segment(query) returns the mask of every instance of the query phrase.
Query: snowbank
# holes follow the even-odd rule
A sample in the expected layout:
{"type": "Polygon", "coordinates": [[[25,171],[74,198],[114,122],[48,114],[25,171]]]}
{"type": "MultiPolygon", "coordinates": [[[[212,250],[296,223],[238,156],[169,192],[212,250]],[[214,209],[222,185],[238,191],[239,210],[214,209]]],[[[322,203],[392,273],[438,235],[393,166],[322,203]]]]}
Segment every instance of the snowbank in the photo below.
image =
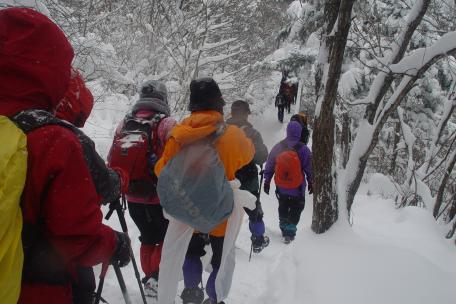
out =
{"type": "Polygon", "coordinates": [[[328,233],[318,236],[308,230],[297,237],[296,241],[276,261],[271,272],[268,276],[269,280],[263,295],[255,302],[264,304],[297,303],[310,303],[314,304],[341,303],[359,304],[388,303],[414,304],[425,303],[454,303],[454,284],[456,280],[456,251],[453,245],[442,238],[439,228],[428,212],[420,208],[410,207],[399,210],[395,209],[392,201],[366,196],[358,196],[353,209],[354,220],[353,229],[349,231],[333,229],[328,233]]]}

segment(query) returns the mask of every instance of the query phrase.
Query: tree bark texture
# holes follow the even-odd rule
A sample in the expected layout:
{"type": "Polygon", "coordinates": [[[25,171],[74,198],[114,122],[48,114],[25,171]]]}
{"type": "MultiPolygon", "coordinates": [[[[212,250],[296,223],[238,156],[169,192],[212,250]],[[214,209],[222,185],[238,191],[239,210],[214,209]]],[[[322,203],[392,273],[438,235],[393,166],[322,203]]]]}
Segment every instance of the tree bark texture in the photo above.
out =
{"type": "Polygon", "coordinates": [[[390,166],[389,172],[391,176],[394,176],[396,165],[397,158],[398,154],[398,147],[400,140],[400,136],[401,126],[400,121],[396,121],[398,122],[395,122],[395,128],[393,137],[394,137],[393,141],[392,154],[392,158],[390,166]]]}
{"type": "Polygon", "coordinates": [[[433,211],[433,215],[436,219],[438,218],[440,214],[440,210],[443,203],[444,193],[449,179],[452,171],[453,170],[456,163],[456,152],[452,154],[450,159],[448,160],[449,162],[445,169],[444,175],[440,184],[437,194],[433,211]]]}
{"type": "MultiPolygon", "coordinates": [[[[338,217],[338,209],[336,181],[334,161],[334,142],[335,126],[334,107],[337,96],[337,91],[348,33],[350,28],[352,7],[355,0],[328,0],[325,5],[326,35],[323,40],[320,52],[327,52],[327,61],[320,69],[327,69],[327,77],[321,78],[322,82],[317,83],[317,90],[324,93],[319,99],[321,106],[320,110],[315,119],[313,138],[313,155],[314,191],[312,230],[316,233],[323,233],[329,229],[336,221],[338,217]]],[[[323,72],[317,74],[323,75],[323,72]]]]}
{"type": "Polygon", "coordinates": [[[350,119],[349,115],[346,112],[342,114],[342,122],[341,139],[341,143],[342,163],[342,167],[345,168],[348,161],[350,149],[351,136],[350,127],[350,119]]]}

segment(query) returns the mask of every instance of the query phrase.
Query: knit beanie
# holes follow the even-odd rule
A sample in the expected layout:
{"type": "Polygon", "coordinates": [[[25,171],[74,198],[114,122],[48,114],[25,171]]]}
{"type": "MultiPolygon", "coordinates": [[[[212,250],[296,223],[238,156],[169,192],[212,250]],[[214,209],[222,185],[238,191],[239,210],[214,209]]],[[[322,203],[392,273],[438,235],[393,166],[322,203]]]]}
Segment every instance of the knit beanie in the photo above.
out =
{"type": "Polygon", "coordinates": [[[136,103],[133,107],[132,112],[134,114],[140,110],[149,110],[165,114],[166,115],[170,115],[170,110],[167,99],[167,90],[165,84],[159,81],[155,80],[151,80],[142,84],[140,91],[140,97],[136,103]]]}
{"type": "Polygon", "coordinates": [[[211,77],[205,77],[194,80],[190,83],[190,102],[188,108],[189,111],[215,110],[223,114],[223,106],[225,105],[225,101],[223,100],[221,92],[218,85],[211,77]]]}

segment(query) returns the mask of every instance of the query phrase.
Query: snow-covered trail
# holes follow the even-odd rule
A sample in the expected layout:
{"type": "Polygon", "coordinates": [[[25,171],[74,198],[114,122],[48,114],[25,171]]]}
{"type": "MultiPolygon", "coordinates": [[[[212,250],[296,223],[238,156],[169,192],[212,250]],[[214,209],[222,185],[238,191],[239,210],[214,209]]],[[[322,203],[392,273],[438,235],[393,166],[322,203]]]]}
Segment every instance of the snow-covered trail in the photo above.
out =
{"type": "MultiPolygon", "coordinates": [[[[274,184],[271,188],[271,195],[261,194],[266,233],[271,239],[270,245],[259,254],[253,254],[249,263],[250,235],[247,216],[244,217],[242,228],[236,244],[236,266],[230,295],[226,300],[227,304],[274,304],[297,303],[325,304],[329,303],[372,304],[425,304],[432,303],[447,304],[454,303],[454,283],[456,279],[456,252],[454,244],[443,237],[446,227],[437,225],[430,212],[425,209],[414,207],[396,209],[394,202],[377,194],[387,189],[381,179],[371,179],[373,185],[363,185],[355,199],[352,229],[337,227],[322,235],[316,236],[310,229],[312,214],[312,197],[306,195],[306,206],[301,217],[296,240],[289,245],[282,244],[278,221],[277,201],[274,195],[274,184]]],[[[277,121],[275,108],[271,104],[259,115],[249,120],[261,133],[269,149],[285,136],[286,123],[282,125],[277,121]]],[[[114,272],[110,269],[106,280],[103,295],[111,304],[124,303],[114,272]]],[[[122,269],[131,299],[133,303],[142,303],[132,265],[122,269]]],[[[126,217],[135,254],[139,266],[139,232],[127,213],[126,217]]],[[[107,223],[115,228],[120,229],[116,215],[107,223]]],[[[175,304],[181,304],[180,293],[184,287],[181,282],[175,304]]],[[[153,299],[148,299],[148,304],[156,303],[153,299]]],[[[288,122],[291,115],[286,115],[284,120],[288,122]]],[[[204,284],[208,275],[204,273],[204,284]]]]}
{"type": "MultiPolygon", "coordinates": [[[[267,275],[270,271],[272,266],[286,247],[291,245],[286,245],[281,242],[281,235],[278,223],[278,204],[274,194],[274,185],[272,185],[271,193],[268,197],[264,192],[260,195],[265,215],[264,219],[266,226],[266,233],[271,239],[270,245],[259,254],[252,254],[252,258],[249,263],[250,245],[250,233],[248,227],[248,217],[244,216],[243,225],[236,246],[236,265],[233,282],[229,298],[225,300],[229,304],[235,304],[250,303],[256,299],[263,293],[268,279],[267,275]]],[[[271,105],[261,115],[251,117],[250,122],[260,131],[269,150],[280,140],[285,137],[286,123],[282,124],[277,121],[277,110],[271,105]]],[[[110,303],[124,303],[114,271],[110,269],[107,275],[103,291],[103,297],[110,303]]],[[[131,300],[135,303],[142,303],[132,265],[131,264],[122,269],[131,300]]],[[[139,250],[140,244],[138,238],[139,232],[130,217],[127,210],[125,214],[138,266],[140,269],[139,250]]],[[[298,228],[298,232],[304,229],[309,229],[312,212],[311,203],[307,203],[298,228]]],[[[107,224],[120,230],[117,215],[114,214],[107,224]]],[[[175,304],[182,303],[178,295],[175,304]]],[[[289,121],[290,115],[286,115],[284,121],[289,121]]],[[[156,303],[153,299],[148,299],[148,303],[156,303]]],[[[209,274],[205,273],[203,283],[209,274]]],[[[181,290],[184,286],[179,286],[179,296],[181,290]]],[[[308,196],[306,201],[311,202],[308,196]]]]}

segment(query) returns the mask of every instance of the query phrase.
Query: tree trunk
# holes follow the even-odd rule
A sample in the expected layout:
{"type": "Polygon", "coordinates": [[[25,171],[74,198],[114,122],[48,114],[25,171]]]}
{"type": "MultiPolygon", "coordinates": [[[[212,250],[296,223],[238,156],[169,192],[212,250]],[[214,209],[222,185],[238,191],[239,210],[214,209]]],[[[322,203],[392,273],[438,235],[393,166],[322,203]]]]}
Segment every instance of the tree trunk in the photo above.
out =
{"type": "Polygon", "coordinates": [[[320,63],[319,67],[320,71],[317,75],[316,86],[319,98],[317,107],[319,107],[316,114],[313,136],[313,161],[314,183],[314,206],[312,226],[312,230],[316,233],[323,233],[329,229],[336,221],[338,217],[338,200],[336,184],[334,150],[334,144],[335,122],[333,111],[337,95],[337,91],[347,38],[351,23],[351,13],[354,0],[328,0],[325,5],[326,35],[322,41],[320,58],[325,58],[320,63]],[[336,32],[332,33],[335,27],[336,25],[336,32]],[[327,69],[327,75],[323,72],[327,69]],[[320,93],[324,93],[322,97],[320,93]]]}
{"type": "Polygon", "coordinates": [[[433,217],[437,219],[439,215],[441,206],[442,206],[444,193],[451,173],[456,163],[456,150],[451,156],[449,160],[448,159],[449,163],[445,169],[444,175],[440,184],[437,194],[433,211],[433,217]]]}
{"type": "Polygon", "coordinates": [[[349,145],[351,140],[350,123],[350,119],[349,114],[345,112],[342,116],[342,120],[341,141],[342,163],[342,167],[345,168],[348,161],[350,149],[349,145]]]}
{"type": "Polygon", "coordinates": [[[401,126],[400,121],[395,122],[394,138],[392,154],[392,158],[390,166],[389,173],[392,176],[394,176],[396,164],[396,162],[398,154],[398,145],[400,141],[400,136],[401,126]]]}

